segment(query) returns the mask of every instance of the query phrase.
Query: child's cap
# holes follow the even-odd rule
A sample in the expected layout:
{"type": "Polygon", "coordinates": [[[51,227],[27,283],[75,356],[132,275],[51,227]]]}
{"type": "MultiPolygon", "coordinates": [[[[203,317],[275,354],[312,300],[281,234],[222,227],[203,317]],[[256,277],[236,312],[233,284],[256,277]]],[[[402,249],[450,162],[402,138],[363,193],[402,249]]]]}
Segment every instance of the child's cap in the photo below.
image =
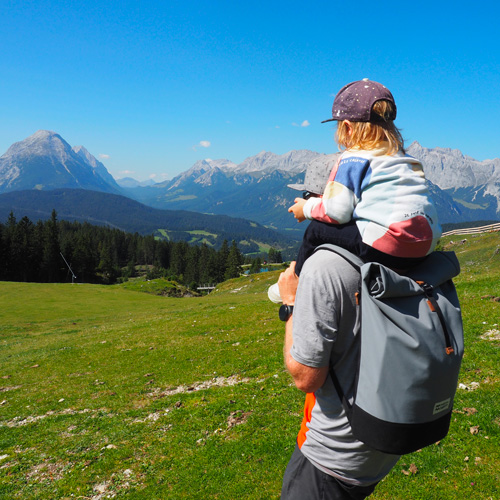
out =
{"type": "Polygon", "coordinates": [[[318,195],[323,194],[333,166],[337,161],[341,153],[336,153],[334,154],[320,157],[312,161],[308,166],[305,174],[304,183],[302,184],[289,184],[288,187],[295,190],[302,191],[306,191],[318,195]]]}
{"type": "Polygon", "coordinates": [[[332,109],[332,118],[322,122],[349,120],[356,122],[368,122],[370,121],[377,122],[391,121],[396,119],[396,106],[393,95],[386,87],[379,83],[364,78],[363,80],[352,82],[344,86],[335,97],[332,109]],[[391,102],[394,107],[394,112],[385,119],[376,113],[372,113],[373,104],[381,100],[385,100],[391,102]]]}

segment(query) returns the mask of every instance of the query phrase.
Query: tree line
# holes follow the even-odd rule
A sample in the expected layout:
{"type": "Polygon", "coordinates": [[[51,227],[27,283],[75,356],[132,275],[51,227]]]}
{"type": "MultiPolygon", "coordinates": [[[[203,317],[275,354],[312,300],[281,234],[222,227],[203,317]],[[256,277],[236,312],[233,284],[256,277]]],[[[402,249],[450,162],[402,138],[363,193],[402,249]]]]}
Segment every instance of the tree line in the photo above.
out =
{"type": "MultiPolygon", "coordinates": [[[[17,221],[12,211],[5,224],[0,224],[0,281],[59,282],[72,281],[72,272],[79,282],[110,284],[136,276],[138,266],[146,270],[149,278],[163,277],[174,280],[192,288],[202,284],[215,284],[240,275],[245,260],[233,239],[231,245],[225,240],[218,251],[206,245],[193,246],[183,241],[174,242],[157,239],[153,235],[145,236],[129,233],[116,229],[77,222],[59,221],[54,209],[50,219],[33,223],[27,216],[17,221]]],[[[281,253],[272,248],[270,254],[273,261],[281,262],[281,253]]],[[[260,265],[260,258],[249,261],[255,271],[256,263],[260,265]]]]}

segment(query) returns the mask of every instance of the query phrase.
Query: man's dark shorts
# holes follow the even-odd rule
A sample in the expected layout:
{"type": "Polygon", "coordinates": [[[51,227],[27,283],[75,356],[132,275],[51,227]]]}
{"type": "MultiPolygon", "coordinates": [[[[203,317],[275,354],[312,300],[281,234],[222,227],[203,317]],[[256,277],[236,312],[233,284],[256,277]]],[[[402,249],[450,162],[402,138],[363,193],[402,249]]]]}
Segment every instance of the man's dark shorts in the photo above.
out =
{"type": "Polygon", "coordinates": [[[288,465],[284,475],[281,497],[281,500],[362,500],[369,496],[375,488],[376,484],[368,486],[353,486],[340,481],[317,468],[301,453],[300,449],[296,446],[288,465]]]}

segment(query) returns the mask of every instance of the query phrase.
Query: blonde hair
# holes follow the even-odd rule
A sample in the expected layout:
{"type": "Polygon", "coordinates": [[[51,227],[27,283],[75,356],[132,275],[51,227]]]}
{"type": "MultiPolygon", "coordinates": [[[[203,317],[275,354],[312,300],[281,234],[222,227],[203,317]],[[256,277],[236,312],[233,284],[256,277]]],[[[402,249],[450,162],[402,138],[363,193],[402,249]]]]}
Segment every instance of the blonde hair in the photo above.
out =
{"type": "Polygon", "coordinates": [[[392,120],[385,121],[387,117],[394,115],[394,105],[388,101],[383,100],[375,102],[371,111],[381,118],[375,122],[348,122],[353,132],[350,133],[346,120],[338,122],[337,130],[335,138],[341,150],[348,149],[357,149],[370,150],[383,148],[385,154],[391,155],[400,150],[404,151],[404,141],[400,131],[394,124],[392,120]]]}

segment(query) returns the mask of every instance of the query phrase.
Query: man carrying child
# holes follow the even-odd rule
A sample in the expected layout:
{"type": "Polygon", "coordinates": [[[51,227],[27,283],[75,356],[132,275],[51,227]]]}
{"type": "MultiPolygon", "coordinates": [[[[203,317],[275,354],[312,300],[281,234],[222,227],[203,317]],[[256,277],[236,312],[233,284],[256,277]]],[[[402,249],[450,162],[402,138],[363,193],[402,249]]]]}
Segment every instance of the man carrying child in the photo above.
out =
{"type": "Polygon", "coordinates": [[[394,269],[404,270],[422,261],[434,248],[441,233],[435,209],[426,186],[421,163],[404,153],[402,136],[393,123],[396,116],[396,106],[392,94],[381,84],[366,79],[346,85],[339,91],[334,102],[331,119],[338,121],[336,140],[344,151],[332,169],[322,197],[298,198],[289,210],[298,220],[313,219],[307,231],[297,260],[279,277],[280,319],[286,322],[284,349],[285,364],[298,388],[307,393],[302,424],[297,439],[297,444],[284,476],[281,500],[361,500],[370,495],[379,481],[389,473],[400,457],[375,450],[354,438],[348,419],[328,373],[332,366],[347,398],[352,397],[359,349],[359,326],[356,321],[355,293],[359,285],[359,273],[334,252],[313,252],[321,243],[333,243],[343,247],[367,261],[376,261],[394,269]]]}

